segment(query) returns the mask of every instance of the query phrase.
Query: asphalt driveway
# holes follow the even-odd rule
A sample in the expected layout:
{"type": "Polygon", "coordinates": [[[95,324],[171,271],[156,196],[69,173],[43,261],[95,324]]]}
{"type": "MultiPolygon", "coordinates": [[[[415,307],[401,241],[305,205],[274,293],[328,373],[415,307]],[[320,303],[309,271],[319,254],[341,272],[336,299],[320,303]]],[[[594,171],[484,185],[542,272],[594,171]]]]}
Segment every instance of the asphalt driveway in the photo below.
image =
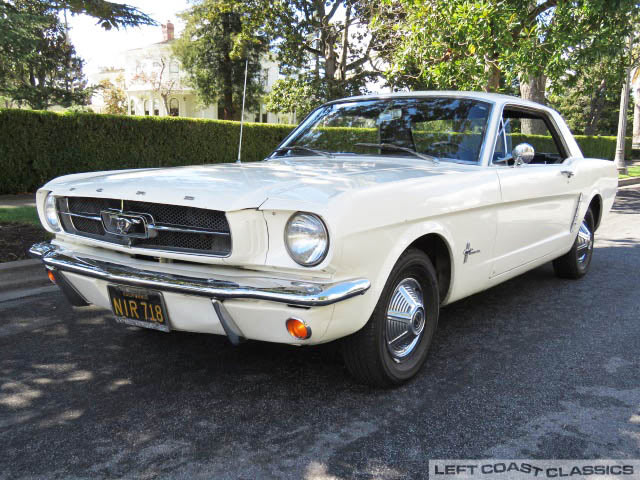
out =
{"type": "Polygon", "coordinates": [[[169,335],[123,327],[99,309],[71,309],[58,292],[0,304],[0,478],[104,477],[229,478],[426,478],[429,458],[640,458],[640,188],[620,191],[613,218],[601,227],[590,274],[581,281],[556,280],[549,265],[445,308],[427,366],[410,384],[391,391],[374,390],[355,384],[340,364],[327,362],[318,350],[254,343],[234,348],[222,337],[177,333],[169,335]]]}

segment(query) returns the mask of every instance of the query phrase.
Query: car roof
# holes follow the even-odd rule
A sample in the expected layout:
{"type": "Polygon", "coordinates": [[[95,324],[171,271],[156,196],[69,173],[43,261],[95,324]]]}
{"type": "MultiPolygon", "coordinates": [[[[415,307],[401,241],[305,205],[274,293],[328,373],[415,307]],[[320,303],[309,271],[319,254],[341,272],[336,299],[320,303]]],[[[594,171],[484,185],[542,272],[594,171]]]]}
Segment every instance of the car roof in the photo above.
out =
{"type": "Polygon", "coordinates": [[[343,102],[367,100],[397,98],[416,98],[439,97],[469,98],[499,104],[513,104],[528,107],[547,110],[553,110],[541,104],[516,97],[502,94],[474,91],[456,91],[434,90],[432,91],[424,91],[402,92],[387,93],[348,97],[327,102],[327,104],[343,103],[343,102]]]}

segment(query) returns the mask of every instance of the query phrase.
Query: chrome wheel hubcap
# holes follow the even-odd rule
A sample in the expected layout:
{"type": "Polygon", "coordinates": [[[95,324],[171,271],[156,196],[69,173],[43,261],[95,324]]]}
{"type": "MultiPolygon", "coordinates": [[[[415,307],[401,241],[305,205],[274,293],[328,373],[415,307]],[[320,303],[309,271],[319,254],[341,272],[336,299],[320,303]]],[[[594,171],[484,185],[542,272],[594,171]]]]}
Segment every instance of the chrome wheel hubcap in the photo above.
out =
{"type": "Polygon", "coordinates": [[[426,323],[426,315],[424,307],[423,294],[420,284],[414,278],[408,278],[401,281],[394,290],[386,312],[386,339],[387,347],[393,359],[398,362],[412,353],[419,341],[426,323]]]}
{"type": "Polygon", "coordinates": [[[578,233],[577,240],[577,257],[578,264],[582,265],[586,262],[593,247],[593,237],[586,220],[583,220],[578,233]]]}

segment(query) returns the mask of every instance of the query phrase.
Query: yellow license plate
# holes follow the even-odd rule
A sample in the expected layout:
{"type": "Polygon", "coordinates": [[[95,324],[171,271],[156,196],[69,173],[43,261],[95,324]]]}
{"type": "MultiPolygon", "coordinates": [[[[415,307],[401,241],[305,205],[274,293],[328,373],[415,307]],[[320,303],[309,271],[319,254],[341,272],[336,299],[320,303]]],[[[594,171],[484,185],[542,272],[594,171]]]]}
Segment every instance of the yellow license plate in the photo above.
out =
{"type": "Polygon", "coordinates": [[[166,308],[162,294],[156,291],[123,286],[109,285],[108,290],[112,310],[118,322],[120,323],[159,330],[167,332],[170,331],[169,321],[166,308]]]}

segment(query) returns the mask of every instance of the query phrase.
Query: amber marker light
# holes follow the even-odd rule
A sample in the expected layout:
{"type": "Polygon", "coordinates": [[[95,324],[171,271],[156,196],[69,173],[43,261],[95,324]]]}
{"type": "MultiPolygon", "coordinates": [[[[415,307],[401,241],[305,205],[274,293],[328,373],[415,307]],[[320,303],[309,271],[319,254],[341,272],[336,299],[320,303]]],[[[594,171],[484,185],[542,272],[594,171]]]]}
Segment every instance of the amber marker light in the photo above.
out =
{"type": "Polygon", "coordinates": [[[53,283],[55,284],[56,283],[56,279],[55,276],[51,270],[48,270],[47,272],[49,280],[53,283]]]}
{"type": "Polygon", "coordinates": [[[286,322],[286,327],[290,335],[297,339],[305,340],[311,337],[311,328],[305,325],[303,321],[295,318],[289,318],[286,322]]]}

